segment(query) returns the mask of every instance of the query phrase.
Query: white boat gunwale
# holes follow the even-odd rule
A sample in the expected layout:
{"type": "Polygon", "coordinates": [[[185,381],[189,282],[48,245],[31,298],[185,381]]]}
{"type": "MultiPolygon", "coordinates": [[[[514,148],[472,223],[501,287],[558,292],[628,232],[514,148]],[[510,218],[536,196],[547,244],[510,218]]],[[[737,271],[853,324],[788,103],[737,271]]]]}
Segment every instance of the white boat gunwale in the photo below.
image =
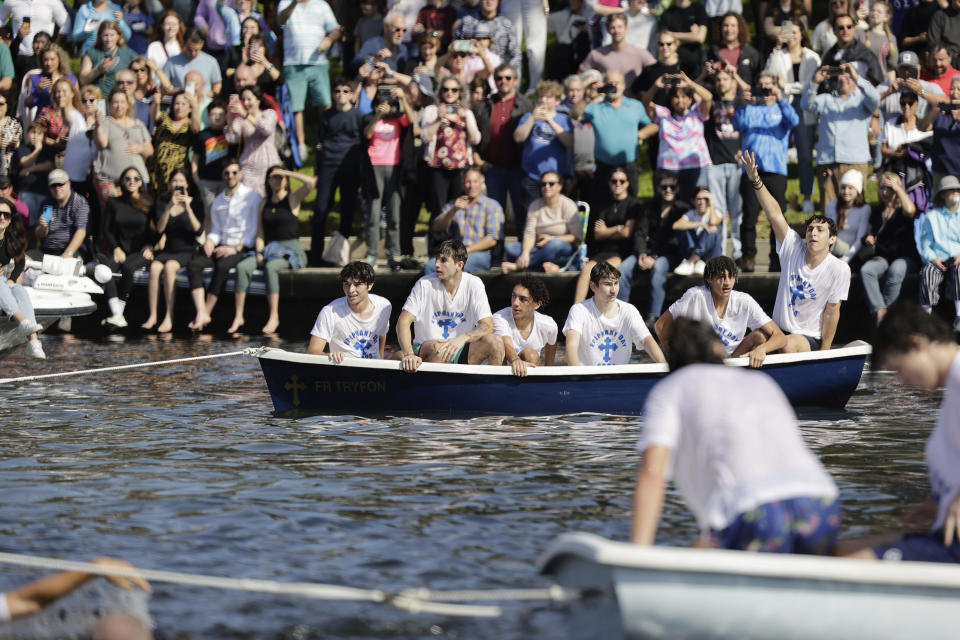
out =
{"type": "Polygon", "coordinates": [[[719,574],[790,580],[805,579],[845,583],[956,589],[960,588],[960,569],[952,565],[918,562],[873,562],[855,559],[821,556],[760,553],[717,549],[701,549],[657,546],[649,547],[611,540],[585,532],[564,533],[554,540],[537,561],[538,573],[549,573],[552,565],[565,556],[571,556],[613,569],[620,568],[692,574],[719,574]]]}
{"type": "MultiPolygon", "coordinates": [[[[584,375],[595,376],[634,374],[660,374],[668,372],[667,365],[658,363],[603,366],[541,366],[528,368],[528,377],[560,377],[584,375]]],[[[256,357],[273,360],[334,367],[347,366],[354,368],[382,370],[401,370],[402,366],[399,360],[345,358],[342,364],[335,363],[326,356],[287,351],[279,348],[264,347],[256,357]]],[[[823,351],[768,355],[763,364],[771,366],[868,356],[872,350],[870,344],[857,340],[845,346],[823,351]]],[[[418,370],[425,372],[498,376],[513,376],[512,367],[479,365],[434,363],[423,362],[418,370]]],[[[749,358],[726,358],[726,365],[745,367],[749,365],[749,358]]]]}

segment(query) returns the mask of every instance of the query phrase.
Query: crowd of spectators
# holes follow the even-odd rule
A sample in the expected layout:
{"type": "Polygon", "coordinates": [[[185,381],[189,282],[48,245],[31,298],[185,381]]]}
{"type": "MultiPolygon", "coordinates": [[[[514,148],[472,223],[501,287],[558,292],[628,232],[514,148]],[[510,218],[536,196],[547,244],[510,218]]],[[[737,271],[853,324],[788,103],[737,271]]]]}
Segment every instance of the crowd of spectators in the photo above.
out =
{"type": "MultiPolygon", "coordinates": [[[[306,0],[92,1],[6,0],[0,8],[0,188],[10,187],[31,247],[106,263],[125,277],[110,297],[109,325],[123,326],[131,252],[151,273],[151,309],[144,327],[157,325],[160,281],[188,267],[197,308],[193,328],[205,327],[222,286],[221,269],[280,264],[263,258],[289,239],[290,220],[268,232],[258,221],[261,208],[297,218],[305,191],[315,189],[309,254],[283,251],[289,267],[345,263],[354,234],[367,244],[367,261],[376,265],[383,249],[387,269],[423,268],[412,241],[422,206],[429,213],[428,252],[445,238],[460,238],[468,248],[467,270],[555,270],[610,260],[624,273],[620,296],[629,297],[635,275],[649,282],[648,322],[661,314],[666,273],[700,273],[707,258],[728,253],[746,273],[756,269],[758,201],[736,160],[743,149],[755,154],[762,182],[786,211],[789,166],[795,163],[800,190],[794,207],[808,213],[817,208],[838,222],[837,255],[861,271],[878,321],[906,273],[922,271],[923,300],[932,305],[943,282],[960,318],[960,228],[952,181],[960,169],[960,0],[831,0],[822,23],[810,0],[753,2],[754,37],[737,0],[569,0],[568,4],[539,0],[363,0],[359,3],[306,0]],[[315,176],[294,189],[282,173],[312,161],[315,176]],[[653,200],[641,203],[640,166],[653,166],[653,200]],[[196,275],[205,266],[217,266],[209,292],[196,275]],[[878,202],[866,202],[870,180],[878,185],[878,202]],[[340,203],[337,230],[327,223],[340,203]]],[[[778,270],[775,247],[771,247],[770,270],[778,270]]],[[[233,326],[244,323],[241,304],[233,326]]],[[[158,327],[169,329],[170,310],[158,327]]]]}

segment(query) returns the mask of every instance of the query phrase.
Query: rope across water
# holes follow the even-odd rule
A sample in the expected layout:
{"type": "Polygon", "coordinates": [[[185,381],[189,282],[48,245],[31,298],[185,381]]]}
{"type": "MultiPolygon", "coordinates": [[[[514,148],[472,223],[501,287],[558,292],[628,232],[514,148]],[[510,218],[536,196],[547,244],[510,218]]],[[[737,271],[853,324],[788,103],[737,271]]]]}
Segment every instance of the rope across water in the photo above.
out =
{"type": "Polygon", "coordinates": [[[439,591],[421,588],[393,590],[367,589],[328,584],[295,582],[288,583],[248,578],[240,579],[157,570],[133,569],[44,557],[4,553],[0,553],[0,563],[63,571],[76,571],[105,576],[141,577],[149,581],[263,593],[291,595],[323,600],[360,601],[389,605],[414,613],[432,613],[451,616],[496,617],[502,614],[502,608],[494,605],[453,604],[449,601],[570,601],[578,595],[555,585],[545,588],[439,591]]]}

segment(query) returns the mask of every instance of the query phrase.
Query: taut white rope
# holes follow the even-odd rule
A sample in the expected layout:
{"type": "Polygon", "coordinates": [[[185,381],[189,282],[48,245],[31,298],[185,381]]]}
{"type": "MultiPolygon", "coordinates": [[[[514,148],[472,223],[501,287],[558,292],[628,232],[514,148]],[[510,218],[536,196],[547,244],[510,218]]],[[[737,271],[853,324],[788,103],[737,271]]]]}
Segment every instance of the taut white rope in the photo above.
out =
{"type": "Polygon", "coordinates": [[[76,571],[107,576],[142,577],[149,581],[265,593],[302,596],[316,599],[362,601],[386,604],[414,613],[432,613],[453,616],[498,617],[503,611],[497,606],[451,604],[435,600],[524,601],[538,600],[565,601],[573,599],[578,595],[555,585],[548,588],[453,591],[434,591],[427,589],[405,589],[392,592],[379,589],[366,589],[328,584],[295,582],[287,583],[255,579],[239,579],[156,570],[126,568],[45,557],[0,553],[0,563],[65,571],[76,571]]]}
{"type": "Polygon", "coordinates": [[[7,378],[0,379],[0,384],[31,381],[52,378],[85,374],[109,372],[130,369],[164,365],[235,356],[248,354],[248,349],[238,351],[160,361],[155,361],[125,365],[98,368],[38,375],[7,378]]]}

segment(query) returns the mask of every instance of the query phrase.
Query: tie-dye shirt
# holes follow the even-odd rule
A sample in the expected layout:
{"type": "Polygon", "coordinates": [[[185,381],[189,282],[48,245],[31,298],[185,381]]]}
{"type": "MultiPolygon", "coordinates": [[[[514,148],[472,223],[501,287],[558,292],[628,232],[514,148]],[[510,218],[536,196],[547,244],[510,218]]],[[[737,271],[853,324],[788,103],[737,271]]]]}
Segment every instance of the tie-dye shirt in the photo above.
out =
{"type": "Polygon", "coordinates": [[[685,169],[700,168],[711,165],[709,153],[704,135],[703,121],[708,117],[702,113],[699,102],[692,106],[683,116],[676,116],[666,107],[655,104],[655,123],[660,126],[659,137],[660,142],[657,166],[662,170],[676,171],[685,169]]]}

